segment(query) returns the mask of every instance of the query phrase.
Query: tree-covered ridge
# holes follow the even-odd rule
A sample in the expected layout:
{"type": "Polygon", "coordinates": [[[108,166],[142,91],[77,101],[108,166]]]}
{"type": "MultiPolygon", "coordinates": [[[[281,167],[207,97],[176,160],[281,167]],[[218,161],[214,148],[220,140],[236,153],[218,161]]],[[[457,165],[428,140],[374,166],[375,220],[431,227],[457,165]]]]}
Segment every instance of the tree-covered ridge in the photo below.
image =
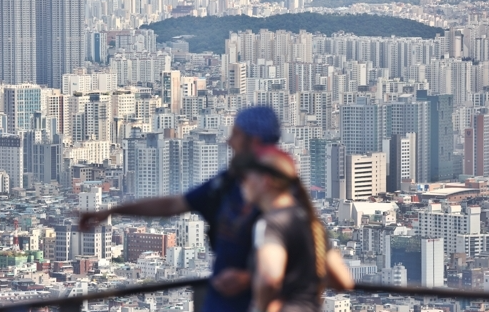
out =
{"type": "MultiPolygon", "coordinates": [[[[330,8],[347,7],[357,3],[378,4],[394,2],[407,3],[415,5],[419,5],[421,0],[397,0],[393,1],[379,0],[327,0],[314,0],[313,2],[307,5],[314,7],[328,7],[330,8]]],[[[262,1],[265,2],[272,2],[272,0],[262,1]]]]}
{"type": "Polygon", "coordinates": [[[353,33],[359,36],[388,36],[434,38],[437,33],[443,34],[442,28],[431,27],[415,21],[386,16],[370,15],[366,14],[358,15],[326,15],[315,13],[302,13],[296,14],[275,15],[267,18],[255,18],[244,15],[236,16],[216,17],[212,16],[203,18],[190,16],[168,19],[142,27],[153,29],[158,36],[158,42],[170,41],[174,36],[189,35],[195,36],[188,40],[191,52],[212,51],[216,53],[224,53],[224,40],[228,38],[230,31],[243,31],[249,29],[256,33],[261,29],[266,29],[273,31],[282,29],[296,33],[303,29],[309,32],[318,32],[330,35],[335,32],[341,31],[353,33]]]}

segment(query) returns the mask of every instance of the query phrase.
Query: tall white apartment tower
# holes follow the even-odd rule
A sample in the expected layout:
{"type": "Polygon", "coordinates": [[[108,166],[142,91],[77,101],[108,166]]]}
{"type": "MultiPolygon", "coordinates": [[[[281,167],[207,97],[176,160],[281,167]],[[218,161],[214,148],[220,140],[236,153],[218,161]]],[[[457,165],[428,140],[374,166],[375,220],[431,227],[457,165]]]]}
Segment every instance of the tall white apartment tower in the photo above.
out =
{"type": "Polygon", "coordinates": [[[444,267],[443,238],[422,238],[421,241],[421,261],[421,278],[422,286],[431,288],[436,287],[444,287],[444,267]]]}
{"type": "Polygon", "coordinates": [[[135,194],[137,198],[144,198],[156,196],[164,196],[169,194],[170,190],[170,168],[169,141],[164,139],[163,133],[146,133],[144,139],[137,144],[135,148],[135,194]]]}
{"type": "Polygon", "coordinates": [[[38,10],[37,14],[42,14],[45,18],[41,20],[44,24],[36,26],[42,28],[46,44],[45,49],[38,49],[38,59],[45,66],[41,70],[47,73],[46,81],[37,83],[46,83],[51,87],[60,88],[62,84],[62,75],[66,73],[71,73],[74,69],[82,66],[85,59],[85,27],[84,22],[85,0],[39,0],[46,3],[44,6],[38,6],[38,10]]]}
{"type": "Polygon", "coordinates": [[[237,35],[239,35],[240,43],[240,62],[244,62],[248,61],[255,62],[256,58],[256,37],[251,30],[246,30],[245,32],[241,32],[237,35]]]}
{"type": "Polygon", "coordinates": [[[228,79],[227,84],[231,94],[246,94],[246,63],[234,63],[229,65],[228,69],[229,68],[227,77],[228,79]]]}
{"type": "Polygon", "coordinates": [[[35,83],[37,78],[36,45],[36,0],[1,0],[0,6],[0,80],[10,84],[16,84],[28,82],[35,83]]]}
{"type": "Polygon", "coordinates": [[[180,114],[180,110],[182,109],[181,78],[181,72],[173,70],[171,71],[164,71],[161,73],[162,93],[162,99],[164,104],[169,104],[172,113],[180,114]]]}
{"type": "Polygon", "coordinates": [[[193,173],[192,175],[193,185],[198,185],[208,180],[218,172],[219,166],[218,160],[219,150],[218,144],[207,143],[202,141],[193,141],[193,173]]]}

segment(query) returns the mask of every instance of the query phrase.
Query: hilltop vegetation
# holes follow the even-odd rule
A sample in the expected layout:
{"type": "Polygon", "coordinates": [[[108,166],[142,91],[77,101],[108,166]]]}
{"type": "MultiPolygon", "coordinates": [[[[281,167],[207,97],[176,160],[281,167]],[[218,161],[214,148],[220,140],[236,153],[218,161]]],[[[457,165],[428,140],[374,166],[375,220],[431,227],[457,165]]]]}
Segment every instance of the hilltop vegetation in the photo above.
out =
{"type": "Polygon", "coordinates": [[[228,38],[230,31],[243,31],[249,29],[256,33],[261,29],[267,29],[271,31],[282,29],[297,33],[302,29],[312,33],[318,32],[330,35],[335,32],[341,31],[350,32],[360,36],[388,36],[434,38],[437,33],[443,33],[443,29],[428,26],[411,20],[385,16],[369,15],[325,15],[313,13],[275,15],[267,18],[256,18],[243,15],[238,16],[214,17],[206,17],[202,18],[186,16],[186,17],[168,19],[142,27],[153,29],[158,36],[157,41],[162,42],[171,41],[174,36],[189,35],[194,37],[187,39],[191,52],[212,51],[216,53],[224,53],[224,40],[228,38]]]}
{"type": "MultiPolygon", "coordinates": [[[[353,4],[358,3],[376,4],[394,2],[407,3],[415,5],[419,5],[421,1],[417,0],[398,0],[394,1],[378,0],[360,0],[362,1],[356,0],[313,0],[313,2],[309,4],[309,6],[316,7],[325,7],[334,8],[343,7],[347,7],[353,4]]],[[[269,0],[265,1],[263,2],[272,2],[269,0]]]]}

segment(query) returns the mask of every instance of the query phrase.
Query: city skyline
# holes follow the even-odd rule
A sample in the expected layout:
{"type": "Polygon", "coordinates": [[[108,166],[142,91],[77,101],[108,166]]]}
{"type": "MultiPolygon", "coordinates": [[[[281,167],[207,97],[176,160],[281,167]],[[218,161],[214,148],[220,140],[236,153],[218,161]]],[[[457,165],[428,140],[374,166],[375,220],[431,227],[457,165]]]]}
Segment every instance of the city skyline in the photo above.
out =
{"type": "MultiPolygon", "coordinates": [[[[167,0],[0,0],[0,247],[0,270],[9,282],[0,296],[1,305],[15,292],[31,298],[53,298],[84,294],[138,283],[209,277],[215,257],[207,235],[208,225],[201,215],[191,212],[169,218],[128,217],[116,214],[87,232],[79,230],[79,213],[108,211],[121,204],[151,197],[177,195],[189,191],[226,169],[234,155],[227,143],[237,114],[245,108],[264,105],[272,108],[280,121],[282,135],[277,147],[290,154],[328,236],[330,246],[341,253],[354,281],[397,286],[413,285],[471,290],[489,290],[489,200],[489,6],[485,3],[422,0],[419,4],[353,4],[346,8],[315,7],[312,1],[263,2],[243,0],[202,0],[190,2],[167,0]],[[262,18],[280,14],[307,12],[326,14],[376,14],[410,19],[445,30],[432,38],[363,36],[342,32],[326,34],[298,29],[294,32],[283,29],[233,30],[222,43],[223,53],[193,52],[192,41],[183,34],[163,43],[157,31],[142,26],[172,18],[245,15],[262,18]]],[[[472,301],[430,299],[430,303],[417,297],[374,297],[359,293],[340,295],[327,290],[321,298],[323,312],[373,311],[368,304],[390,312],[483,312],[472,301]]],[[[114,299],[83,304],[85,311],[140,312],[165,311],[175,308],[189,312],[194,311],[191,295],[178,290],[131,298],[123,308],[114,299]]]]}

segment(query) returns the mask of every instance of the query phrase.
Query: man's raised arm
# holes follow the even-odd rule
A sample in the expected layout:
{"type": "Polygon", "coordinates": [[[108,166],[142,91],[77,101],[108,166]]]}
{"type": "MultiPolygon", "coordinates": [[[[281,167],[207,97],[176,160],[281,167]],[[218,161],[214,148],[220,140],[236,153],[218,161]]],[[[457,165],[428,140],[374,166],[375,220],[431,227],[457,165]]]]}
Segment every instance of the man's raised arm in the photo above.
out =
{"type": "Polygon", "coordinates": [[[80,216],[80,230],[87,230],[92,227],[107,219],[110,214],[134,215],[143,216],[156,217],[160,216],[164,217],[168,217],[186,212],[190,210],[184,196],[169,196],[167,197],[153,198],[142,200],[132,203],[124,204],[113,209],[96,212],[87,213],[80,216]]]}

